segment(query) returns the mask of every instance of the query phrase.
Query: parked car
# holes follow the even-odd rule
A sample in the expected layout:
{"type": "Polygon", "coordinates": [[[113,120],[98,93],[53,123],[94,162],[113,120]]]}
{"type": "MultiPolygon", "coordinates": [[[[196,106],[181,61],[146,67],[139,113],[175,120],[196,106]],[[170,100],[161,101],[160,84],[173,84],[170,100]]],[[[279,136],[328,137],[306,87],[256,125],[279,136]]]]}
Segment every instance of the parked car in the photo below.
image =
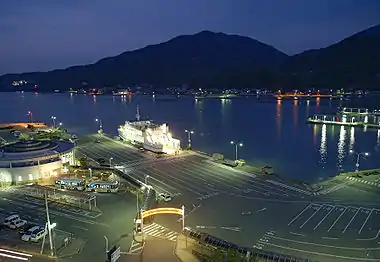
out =
{"type": "Polygon", "coordinates": [[[12,215],[11,215],[7,217],[4,219],[4,223],[3,224],[7,226],[9,226],[13,220],[14,221],[20,219],[19,215],[18,214],[14,214],[12,215]]]}
{"type": "Polygon", "coordinates": [[[18,229],[23,226],[27,223],[27,221],[19,218],[20,219],[13,220],[8,226],[12,229],[18,229]]]}
{"type": "Polygon", "coordinates": [[[28,241],[36,242],[41,239],[45,236],[47,235],[47,231],[44,226],[35,226],[31,228],[20,238],[24,241],[30,242],[28,241]]]}
{"type": "Polygon", "coordinates": [[[19,234],[22,236],[23,235],[29,230],[34,227],[36,226],[32,225],[25,224],[25,225],[19,228],[19,234]]]}
{"type": "Polygon", "coordinates": [[[172,200],[172,197],[168,194],[164,193],[160,193],[159,196],[159,198],[165,201],[166,202],[168,202],[172,200]]]}

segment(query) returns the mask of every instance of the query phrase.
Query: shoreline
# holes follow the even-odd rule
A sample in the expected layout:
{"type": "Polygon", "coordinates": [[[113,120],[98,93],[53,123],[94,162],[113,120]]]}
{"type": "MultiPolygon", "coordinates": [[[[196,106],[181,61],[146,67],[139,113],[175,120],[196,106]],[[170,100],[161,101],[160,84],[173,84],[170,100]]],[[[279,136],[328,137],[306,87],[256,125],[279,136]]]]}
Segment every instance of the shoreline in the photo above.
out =
{"type": "MultiPolygon", "coordinates": [[[[273,170],[273,166],[264,166],[260,167],[251,165],[245,163],[242,165],[238,165],[234,167],[225,164],[217,160],[213,159],[212,154],[193,149],[189,151],[208,157],[210,160],[216,164],[245,172],[264,179],[273,179],[282,182],[286,183],[290,183],[295,186],[299,187],[299,188],[308,190],[312,192],[316,192],[320,190],[317,183],[311,183],[296,179],[292,178],[285,177],[281,175],[274,172],[270,173],[266,171],[268,169],[265,167],[269,167],[273,170]]],[[[224,159],[227,160],[229,159],[224,159]]]]}

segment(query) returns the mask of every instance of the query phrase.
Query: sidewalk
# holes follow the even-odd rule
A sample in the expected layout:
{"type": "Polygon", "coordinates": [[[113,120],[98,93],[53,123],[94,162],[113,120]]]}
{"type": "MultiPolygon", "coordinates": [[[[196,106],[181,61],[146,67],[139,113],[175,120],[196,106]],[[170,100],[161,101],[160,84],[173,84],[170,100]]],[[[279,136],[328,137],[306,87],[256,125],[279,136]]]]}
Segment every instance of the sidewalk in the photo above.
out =
{"type": "Polygon", "coordinates": [[[56,256],[59,258],[63,258],[70,257],[76,255],[80,253],[84,247],[87,241],[83,239],[79,238],[75,238],[70,241],[70,243],[66,246],[68,247],[63,246],[57,249],[56,256]]]}
{"type": "Polygon", "coordinates": [[[194,246],[195,240],[192,239],[181,234],[179,235],[178,235],[174,253],[180,261],[185,262],[198,262],[200,261],[192,252],[194,246]]]}

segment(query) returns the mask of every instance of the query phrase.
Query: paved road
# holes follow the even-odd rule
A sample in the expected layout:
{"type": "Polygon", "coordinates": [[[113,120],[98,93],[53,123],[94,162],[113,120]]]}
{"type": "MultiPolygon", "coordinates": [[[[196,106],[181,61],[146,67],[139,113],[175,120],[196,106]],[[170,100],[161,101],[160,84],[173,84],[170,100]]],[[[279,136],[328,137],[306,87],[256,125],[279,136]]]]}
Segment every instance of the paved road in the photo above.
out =
{"type": "Polygon", "coordinates": [[[96,161],[99,158],[103,158],[107,160],[113,157],[111,165],[124,165],[145,160],[154,159],[154,158],[151,154],[141,152],[134,148],[126,145],[121,142],[107,138],[103,136],[97,135],[93,135],[82,138],[82,141],[78,141],[78,145],[76,149],[80,154],[83,154],[92,159],[96,161]],[[95,143],[96,140],[100,141],[100,143],[95,143]]]}
{"type": "MultiPolygon", "coordinates": [[[[123,170],[140,181],[147,180],[157,191],[171,194],[175,198],[170,202],[161,205],[165,206],[178,207],[185,204],[185,225],[246,247],[251,247],[324,261],[380,261],[379,243],[380,218],[379,190],[351,181],[333,185],[325,190],[321,196],[315,196],[308,191],[276,180],[270,177],[265,178],[213,164],[205,157],[189,154],[183,157],[158,160],[135,151],[118,144],[119,151],[115,164],[128,166],[123,170]]],[[[170,240],[181,228],[180,218],[168,215],[156,217],[154,223],[147,230],[148,235],[170,240]]],[[[116,143],[110,141],[97,144],[101,149],[83,149],[84,153],[106,158],[116,143]]]]}
{"type": "MultiPolygon", "coordinates": [[[[132,223],[136,213],[136,200],[133,195],[125,194],[98,194],[98,206],[105,213],[97,218],[87,215],[82,211],[74,212],[77,210],[61,205],[56,205],[49,203],[50,218],[52,223],[57,223],[56,231],[57,233],[73,234],[86,242],[82,251],[79,255],[73,256],[61,260],[65,261],[104,261],[98,258],[105,258],[105,243],[104,236],[107,236],[110,245],[117,244],[121,245],[124,250],[128,251],[132,238],[130,233],[133,227],[132,223]]],[[[32,203],[29,198],[21,197],[11,192],[0,191],[0,218],[3,218],[12,213],[16,213],[31,223],[40,224],[44,224],[46,220],[46,214],[43,205],[41,206],[41,200],[36,200],[32,203]]],[[[7,232],[2,232],[0,241],[8,242],[13,241],[17,244],[19,237],[16,232],[6,229],[7,232]]],[[[33,256],[28,260],[35,262],[47,260],[33,256]]],[[[76,248],[74,246],[70,252],[74,252],[76,248]]],[[[39,249],[38,247],[33,249],[39,249]]]]}

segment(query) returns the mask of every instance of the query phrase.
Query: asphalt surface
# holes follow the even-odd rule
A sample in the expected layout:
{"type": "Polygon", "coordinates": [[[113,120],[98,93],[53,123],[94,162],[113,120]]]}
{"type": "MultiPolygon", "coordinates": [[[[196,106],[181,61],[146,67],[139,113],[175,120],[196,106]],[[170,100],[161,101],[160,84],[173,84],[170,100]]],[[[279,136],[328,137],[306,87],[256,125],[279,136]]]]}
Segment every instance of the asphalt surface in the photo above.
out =
{"type": "MultiPolygon", "coordinates": [[[[325,188],[319,196],[293,185],[278,181],[271,177],[263,177],[253,174],[249,174],[211,163],[209,159],[200,155],[192,154],[162,160],[156,159],[152,156],[124,146],[120,143],[105,139],[98,143],[81,147],[80,151],[86,155],[105,158],[114,157],[113,163],[140,181],[145,181],[159,192],[170,193],[174,199],[162,206],[179,207],[185,204],[185,225],[246,247],[271,251],[319,261],[380,261],[379,237],[380,233],[380,212],[379,189],[360,183],[348,181],[325,188]]],[[[156,216],[153,226],[149,227],[148,235],[165,239],[165,241],[172,241],[173,232],[180,232],[182,224],[180,218],[173,215],[156,216]]]]}
{"type": "MultiPolygon", "coordinates": [[[[125,247],[124,252],[128,251],[132,239],[133,219],[136,213],[136,200],[135,196],[125,193],[117,194],[98,194],[97,199],[98,207],[103,210],[103,214],[95,218],[93,213],[88,214],[82,210],[74,208],[70,208],[64,205],[59,205],[49,202],[49,210],[51,223],[58,223],[55,229],[56,233],[56,247],[63,241],[62,235],[72,234],[77,238],[82,239],[84,245],[82,251],[78,254],[74,254],[78,247],[71,247],[70,250],[65,251],[61,254],[68,255],[73,252],[73,255],[58,260],[61,261],[105,261],[106,257],[105,252],[105,241],[104,236],[108,237],[109,246],[118,245],[125,247]]],[[[44,224],[46,220],[46,213],[43,200],[37,200],[31,201],[31,198],[23,197],[14,193],[11,189],[11,192],[5,191],[0,191],[0,220],[11,214],[16,213],[22,218],[33,224],[44,224]]],[[[1,232],[0,238],[0,242],[9,245],[20,246],[20,238],[15,231],[6,229],[1,232]]],[[[23,253],[29,253],[38,252],[40,249],[41,241],[37,244],[22,244],[23,246],[28,245],[35,245],[29,248],[23,253]]],[[[28,261],[38,262],[39,261],[53,261],[42,257],[33,255],[33,257],[29,257],[28,261]]],[[[15,261],[18,259],[12,259],[4,260],[0,252],[0,261],[15,261]]]]}

